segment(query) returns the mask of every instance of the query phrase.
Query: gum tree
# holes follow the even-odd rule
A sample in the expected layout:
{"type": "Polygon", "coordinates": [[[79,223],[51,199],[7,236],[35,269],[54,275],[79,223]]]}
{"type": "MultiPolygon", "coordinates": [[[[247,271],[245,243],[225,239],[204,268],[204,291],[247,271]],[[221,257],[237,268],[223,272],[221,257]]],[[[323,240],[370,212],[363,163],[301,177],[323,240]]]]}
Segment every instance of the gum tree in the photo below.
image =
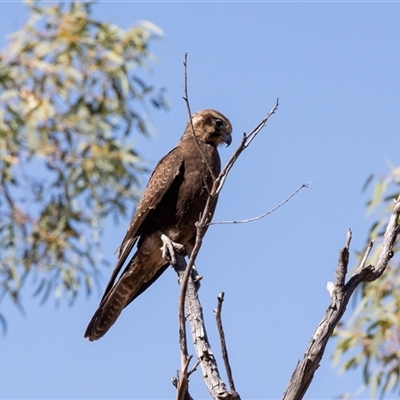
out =
{"type": "Polygon", "coordinates": [[[82,288],[90,291],[97,267],[103,262],[98,244],[103,222],[110,215],[117,217],[125,214],[126,206],[130,210],[138,194],[138,177],[145,169],[142,160],[133,147],[132,133],[148,134],[149,126],[142,106],[150,104],[157,108],[166,108],[166,103],[161,90],[156,90],[142,79],[153,58],[148,46],[163,33],[153,24],[146,22],[127,30],[93,19],[90,3],[72,3],[47,7],[34,2],[29,4],[30,17],[21,30],[11,35],[8,46],[0,53],[0,249],[0,298],[9,297],[20,305],[20,292],[28,278],[34,279],[37,293],[44,299],[53,294],[58,298],[66,296],[71,302],[82,288]]]}

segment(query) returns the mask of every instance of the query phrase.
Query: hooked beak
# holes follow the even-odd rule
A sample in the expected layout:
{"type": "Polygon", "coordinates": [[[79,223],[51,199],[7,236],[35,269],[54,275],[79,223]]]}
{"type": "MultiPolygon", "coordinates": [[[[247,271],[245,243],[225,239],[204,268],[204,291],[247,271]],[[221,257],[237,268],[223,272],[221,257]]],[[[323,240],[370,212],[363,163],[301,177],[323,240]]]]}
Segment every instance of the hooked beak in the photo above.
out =
{"type": "Polygon", "coordinates": [[[232,137],[230,133],[226,133],[222,135],[222,139],[225,144],[226,142],[227,147],[231,144],[232,140],[232,137]]]}

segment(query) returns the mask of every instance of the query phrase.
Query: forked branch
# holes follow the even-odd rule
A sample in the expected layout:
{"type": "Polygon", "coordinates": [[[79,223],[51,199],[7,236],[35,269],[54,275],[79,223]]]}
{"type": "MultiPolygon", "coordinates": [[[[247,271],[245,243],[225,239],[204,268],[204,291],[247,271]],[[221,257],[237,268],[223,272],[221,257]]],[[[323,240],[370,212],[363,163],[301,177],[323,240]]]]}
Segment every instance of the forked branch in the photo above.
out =
{"type": "Polygon", "coordinates": [[[323,318],[317,327],[312,337],[303,359],[298,364],[293,373],[288,386],[284,394],[283,399],[288,400],[298,400],[302,399],[308,388],[323,356],[326,345],[336,326],[342,317],[345,311],[350,298],[357,286],[363,282],[373,281],[379,278],[384,272],[390,259],[393,255],[393,247],[400,230],[398,222],[400,217],[400,196],[395,202],[393,211],[385,232],[381,252],[376,266],[368,265],[366,262],[374,242],[370,243],[359,266],[346,284],[345,281],[349,259],[349,251],[352,234],[350,230],[347,235],[345,247],[340,250],[338,266],[336,270],[335,283],[330,283],[330,288],[331,302],[323,318]]]}
{"type": "MultiPolygon", "coordinates": [[[[192,337],[198,360],[206,385],[213,399],[240,400],[239,395],[232,389],[228,391],[220,376],[215,358],[208,339],[201,306],[198,295],[198,283],[199,277],[195,269],[192,269],[187,284],[185,304],[186,313],[186,317],[190,325],[192,337]]],[[[181,372],[179,381],[174,384],[178,389],[177,399],[182,400],[187,399],[189,395],[187,385],[189,377],[192,371],[188,372],[188,363],[186,362],[185,367],[181,372]]],[[[176,254],[177,262],[174,267],[177,273],[180,283],[184,276],[186,268],[186,262],[183,256],[176,254]]],[[[180,343],[182,348],[182,337],[180,343]]]]}

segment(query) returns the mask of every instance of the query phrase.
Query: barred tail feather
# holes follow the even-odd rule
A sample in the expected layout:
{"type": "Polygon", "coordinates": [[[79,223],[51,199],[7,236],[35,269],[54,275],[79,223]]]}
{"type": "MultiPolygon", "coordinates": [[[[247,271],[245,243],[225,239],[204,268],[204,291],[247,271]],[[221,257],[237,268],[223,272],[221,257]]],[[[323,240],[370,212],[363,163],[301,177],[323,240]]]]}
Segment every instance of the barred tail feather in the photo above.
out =
{"type": "Polygon", "coordinates": [[[169,264],[159,265],[144,265],[139,259],[139,257],[134,257],[129,266],[124,272],[120,278],[108,293],[103,298],[98,308],[87,327],[84,337],[92,341],[99,339],[108,331],[118,318],[123,309],[155,282],[167,268],[169,264]]]}
{"type": "Polygon", "coordinates": [[[101,302],[97,310],[89,323],[84,336],[91,341],[99,339],[106,333],[115,322],[124,308],[129,302],[130,299],[128,287],[123,284],[123,280],[121,279],[101,302]]]}

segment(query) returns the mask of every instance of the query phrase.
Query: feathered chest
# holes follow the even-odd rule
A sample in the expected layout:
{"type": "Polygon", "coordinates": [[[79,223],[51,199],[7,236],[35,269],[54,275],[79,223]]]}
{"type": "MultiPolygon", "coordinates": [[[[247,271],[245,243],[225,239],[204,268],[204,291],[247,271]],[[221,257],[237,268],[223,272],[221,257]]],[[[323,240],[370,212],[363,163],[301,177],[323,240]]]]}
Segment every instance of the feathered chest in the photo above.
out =
{"type": "Polygon", "coordinates": [[[213,146],[206,145],[199,147],[203,154],[199,154],[199,149],[195,148],[183,161],[180,174],[176,213],[177,218],[189,219],[191,224],[194,218],[197,220],[205,205],[214,180],[218,175],[220,171],[220,159],[217,151],[213,146]]]}
{"type": "Polygon", "coordinates": [[[192,235],[195,230],[195,223],[204,209],[210,191],[214,180],[219,174],[221,167],[220,158],[217,151],[213,146],[202,144],[200,148],[201,154],[198,147],[188,148],[184,149],[184,155],[181,159],[179,172],[154,213],[152,221],[163,228],[167,235],[167,231],[171,237],[180,240],[182,236],[192,235]]]}

